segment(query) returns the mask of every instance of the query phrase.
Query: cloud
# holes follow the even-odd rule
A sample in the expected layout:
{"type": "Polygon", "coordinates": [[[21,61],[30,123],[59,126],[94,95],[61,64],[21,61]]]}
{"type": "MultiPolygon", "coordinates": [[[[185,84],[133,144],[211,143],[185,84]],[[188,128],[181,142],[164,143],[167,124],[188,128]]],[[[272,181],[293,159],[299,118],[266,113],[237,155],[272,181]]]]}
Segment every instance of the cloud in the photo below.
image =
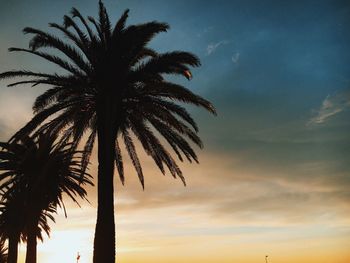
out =
{"type": "Polygon", "coordinates": [[[332,217],[333,222],[343,222],[350,212],[350,210],[342,207],[349,202],[350,197],[347,193],[349,182],[342,174],[331,169],[324,162],[316,162],[295,166],[293,170],[271,167],[264,167],[256,163],[254,165],[246,159],[250,159],[247,153],[237,156],[215,153],[201,155],[201,165],[183,165],[183,171],[187,179],[188,186],[184,188],[178,180],[173,180],[167,176],[163,178],[146,160],[145,167],[147,171],[146,184],[146,191],[142,191],[128,161],[126,164],[128,179],[127,185],[118,189],[118,196],[116,200],[116,210],[129,215],[134,213],[149,214],[158,213],[183,215],[187,218],[199,216],[203,218],[209,218],[226,222],[231,226],[242,224],[254,224],[258,223],[287,225],[300,224],[310,224],[317,217],[319,221],[323,220],[323,214],[327,211],[329,217],[332,217]]]}
{"type": "Polygon", "coordinates": [[[347,92],[339,93],[335,95],[332,96],[328,95],[324,100],[319,110],[316,112],[316,116],[312,117],[309,122],[308,124],[311,125],[315,125],[325,123],[330,118],[344,111],[350,107],[350,93],[348,90],[347,92]]]}
{"type": "Polygon", "coordinates": [[[231,58],[232,62],[236,64],[239,62],[240,56],[240,52],[236,52],[231,58]]]}
{"type": "Polygon", "coordinates": [[[208,56],[215,52],[220,46],[225,45],[229,43],[230,42],[226,40],[222,40],[224,41],[220,41],[215,43],[210,43],[207,47],[206,52],[208,56]]]}
{"type": "Polygon", "coordinates": [[[0,97],[0,140],[5,141],[11,136],[28,121],[32,118],[31,107],[34,100],[33,97],[33,92],[35,96],[35,94],[32,89],[24,89],[26,88],[19,89],[15,88],[11,89],[3,88],[1,86],[0,97]]]}

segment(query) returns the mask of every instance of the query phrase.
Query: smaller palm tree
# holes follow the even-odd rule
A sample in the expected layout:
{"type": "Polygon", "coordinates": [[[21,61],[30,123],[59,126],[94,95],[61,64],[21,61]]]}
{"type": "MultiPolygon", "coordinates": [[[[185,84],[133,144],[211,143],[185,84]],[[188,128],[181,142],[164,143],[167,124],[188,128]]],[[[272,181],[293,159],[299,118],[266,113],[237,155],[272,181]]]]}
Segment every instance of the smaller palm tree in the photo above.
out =
{"type": "MultiPolygon", "coordinates": [[[[21,232],[23,228],[25,220],[23,213],[24,209],[22,200],[24,199],[23,192],[19,189],[9,192],[9,188],[3,183],[1,186],[1,195],[0,218],[0,238],[3,243],[6,239],[8,242],[8,248],[7,263],[17,263],[18,251],[18,243],[20,242],[21,232]],[[6,192],[6,200],[4,199],[5,194],[6,192]]],[[[0,167],[4,167],[5,163],[1,161],[0,163],[0,167]]],[[[0,156],[4,157],[4,153],[0,151],[0,156]]],[[[6,175],[4,172],[1,176],[6,175]]]]}
{"type": "MultiPolygon", "coordinates": [[[[1,199],[2,199],[0,210],[0,239],[3,243],[8,238],[8,248],[7,263],[17,263],[18,251],[18,244],[20,240],[26,242],[28,234],[27,235],[26,226],[31,221],[27,211],[28,209],[25,205],[25,199],[28,197],[25,194],[26,190],[16,186],[7,187],[3,183],[1,187],[7,190],[2,189],[1,199]]],[[[49,208],[41,213],[38,224],[40,227],[40,231],[38,231],[37,236],[43,242],[43,238],[41,234],[42,230],[49,236],[50,229],[47,218],[54,220],[50,213],[56,212],[51,204],[49,208]]]]}
{"type": "Polygon", "coordinates": [[[86,191],[82,186],[88,184],[92,185],[89,175],[81,171],[81,152],[76,152],[71,149],[71,143],[56,143],[57,136],[50,133],[45,133],[34,137],[26,137],[20,141],[0,144],[3,149],[0,152],[0,168],[3,172],[0,176],[2,183],[1,187],[3,191],[2,198],[4,201],[4,212],[0,217],[4,218],[0,233],[11,239],[7,227],[14,229],[13,240],[17,242],[12,249],[17,251],[17,246],[20,237],[27,242],[26,263],[32,263],[36,262],[36,255],[37,239],[43,240],[42,231],[49,235],[50,229],[48,223],[48,219],[54,221],[53,214],[57,212],[57,207],[63,207],[66,216],[66,212],[63,201],[63,194],[67,194],[73,201],[77,203],[77,197],[86,198],[86,191]],[[20,218],[15,222],[15,226],[11,226],[11,221],[5,217],[6,213],[11,216],[18,216],[18,209],[20,209],[22,214],[20,218]],[[12,207],[15,207],[13,212],[12,207]]]}

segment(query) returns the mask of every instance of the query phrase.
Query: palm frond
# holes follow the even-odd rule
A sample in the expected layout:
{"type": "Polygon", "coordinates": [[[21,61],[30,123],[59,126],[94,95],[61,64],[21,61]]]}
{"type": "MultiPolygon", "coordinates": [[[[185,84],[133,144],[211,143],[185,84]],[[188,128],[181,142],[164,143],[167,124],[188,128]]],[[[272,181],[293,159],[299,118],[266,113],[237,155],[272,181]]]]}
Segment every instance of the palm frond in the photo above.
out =
{"type": "Polygon", "coordinates": [[[85,173],[88,166],[90,157],[92,152],[95,140],[97,133],[97,129],[92,129],[92,131],[89,136],[84,147],[82,158],[81,170],[83,174],[85,173]]]}
{"type": "Polygon", "coordinates": [[[69,58],[83,71],[88,75],[91,70],[89,63],[85,61],[80,52],[72,46],[65,43],[55,36],[40,30],[28,27],[22,29],[25,34],[31,33],[29,34],[35,34],[34,38],[30,42],[29,46],[32,50],[36,50],[42,47],[49,47],[54,48],[60,51],[69,58]]]}
{"type": "Polygon", "coordinates": [[[108,14],[104,5],[101,0],[99,0],[99,25],[104,38],[104,42],[106,42],[110,39],[111,35],[111,25],[108,14]]]}
{"type": "MultiPolygon", "coordinates": [[[[87,35],[81,30],[71,17],[70,17],[66,15],[64,17],[64,23],[63,23],[65,28],[73,27],[73,28],[78,35],[80,40],[80,42],[82,46],[88,43],[89,42],[88,39],[87,35]]],[[[85,45],[83,50],[87,48],[85,45]]]]}
{"type": "Polygon", "coordinates": [[[141,184],[144,190],[144,178],[141,164],[138,157],[133,141],[128,131],[128,129],[124,128],[122,131],[122,133],[125,145],[128,153],[139,178],[141,184]]]}
{"type": "Polygon", "coordinates": [[[115,141],[115,158],[116,166],[118,171],[119,177],[123,185],[124,185],[125,182],[124,171],[122,156],[121,151],[118,140],[117,138],[115,141]]]}
{"type": "Polygon", "coordinates": [[[158,140],[150,129],[141,121],[134,118],[129,123],[131,126],[133,131],[137,136],[141,142],[147,153],[152,156],[153,160],[154,160],[160,170],[164,173],[163,163],[164,162],[175,179],[178,175],[186,186],[185,180],[180,169],[172,157],[162,145],[159,140],[158,140]]]}
{"type": "Polygon", "coordinates": [[[157,97],[163,97],[179,101],[196,105],[202,107],[215,115],[216,115],[216,111],[214,106],[207,100],[195,94],[191,91],[184,87],[180,85],[164,81],[160,81],[162,82],[157,82],[149,83],[143,87],[142,91],[146,94],[157,97]]]}
{"type": "Polygon", "coordinates": [[[15,51],[24,52],[30,53],[36,55],[45,59],[57,65],[71,73],[75,75],[83,77],[84,75],[85,74],[69,63],[56,56],[51,55],[46,53],[33,50],[24,49],[20,48],[9,48],[8,50],[11,52],[15,51]]]}
{"type": "Polygon", "coordinates": [[[0,74],[0,79],[5,79],[19,77],[36,77],[49,78],[53,78],[53,79],[57,77],[57,75],[46,74],[42,73],[38,73],[30,71],[24,70],[17,70],[13,71],[9,71],[1,73],[0,74]]]}
{"type": "Polygon", "coordinates": [[[73,17],[74,19],[74,17],[78,17],[84,26],[87,31],[91,41],[95,41],[96,39],[93,32],[89,26],[88,25],[86,21],[79,11],[75,8],[73,7],[71,11],[71,13],[73,17]]]}
{"type": "Polygon", "coordinates": [[[55,28],[62,32],[67,38],[74,42],[75,46],[76,44],[83,53],[89,60],[89,51],[88,42],[89,44],[87,37],[84,33],[80,32],[82,35],[83,36],[78,36],[72,32],[70,31],[64,26],[54,23],[49,23],[49,26],[53,28],[55,28]]]}
{"type": "Polygon", "coordinates": [[[98,34],[99,38],[99,39],[103,44],[104,42],[104,36],[102,30],[100,26],[93,17],[89,16],[88,15],[88,20],[93,24],[98,34]]]}
{"type": "Polygon", "coordinates": [[[198,164],[198,159],[196,154],[195,152],[186,140],[179,134],[173,130],[169,128],[166,124],[158,119],[153,117],[154,116],[147,116],[147,119],[153,126],[169,143],[170,144],[175,144],[184,154],[190,163],[191,161],[192,163],[192,159],[196,161],[198,164]]]}
{"type": "Polygon", "coordinates": [[[117,22],[113,30],[112,35],[112,39],[114,42],[118,39],[123,29],[124,31],[126,21],[128,17],[129,11],[131,10],[127,9],[123,12],[123,13],[119,20],[117,22]]]}

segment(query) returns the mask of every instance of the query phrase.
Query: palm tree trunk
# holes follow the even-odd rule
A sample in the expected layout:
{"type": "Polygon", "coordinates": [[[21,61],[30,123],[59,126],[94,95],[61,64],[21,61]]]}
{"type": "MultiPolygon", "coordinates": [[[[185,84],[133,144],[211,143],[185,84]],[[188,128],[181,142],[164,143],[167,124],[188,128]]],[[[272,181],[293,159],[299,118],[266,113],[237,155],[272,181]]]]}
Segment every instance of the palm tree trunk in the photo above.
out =
{"type": "Polygon", "coordinates": [[[113,183],[114,167],[115,145],[115,133],[113,128],[112,109],[112,104],[105,101],[98,106],[97,112],[98,144],[98,198],[97,221],[95,231],[94,246],[93,263],[115,263],[115,233],[114,210],[114,192],[113,183]]]}
{"type": "Polygon", "coordinates": [[[7,263],[17,263],[18,253],[18,247],[19,237],[17,236],[11,236],[10,238],[9,236],[8,247],[8,259],[7,263]]]}
{"type": "Polygon", "coordinates": [[[26,256],[25,263],[36,263],[37,257],[37,243],[36,230],[35,232],[37,225],[32,224],[34,225],[30,226],[30,231],[29,229],[27,239],[26,256]]]}

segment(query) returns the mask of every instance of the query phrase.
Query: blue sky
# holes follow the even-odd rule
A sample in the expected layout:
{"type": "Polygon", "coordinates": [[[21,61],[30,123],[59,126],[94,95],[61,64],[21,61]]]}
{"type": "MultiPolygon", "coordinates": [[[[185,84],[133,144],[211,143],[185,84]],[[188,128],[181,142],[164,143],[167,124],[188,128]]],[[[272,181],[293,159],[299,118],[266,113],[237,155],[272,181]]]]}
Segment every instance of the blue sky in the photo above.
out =
{"type": "MultiPolygon", "coordinates": [[[[134,200],[133,206],[129,203],[121,208],[129,212],[128,207],[154,207],[153,199],[160,208],[166,205],[158,200],[164,198],[168,205],[196,204],[203,199],[211,200],[202,212],[208,216],[223,214],[227,220],[222,229],[208,227],[202,234],[213,231],[218,235],[223,231],[233,232],[256,233],[264,229],[274,237],[279,228],[268,223],[297,222],[306,224],[295,232],[289,228],[280,232],[281,236],[293,232],[299,238],[308,236],[315,238],[325,233],[342,237],[350,233],[350,191],[350,47],[350,1],[301,1],[162,1],[158,0],[142,1],[119,1],[106,0],[105,4],[114,22],[127,7],[131,9],[129,23],[138,23],[154,20],[168,22],[171,27],[168,33],[161,34],[150,45],[162,52],[173,50],[191,51],[200,57],[203,66],[193,70],[193,81],[175,79],[212,101],[218,109],[218,117],[213,117],[197,109],[190,109],[198,121],[205,146],[201,168],[185,168],[187,174],[202,174],[202,180],[194,175],[192,183],[193,191],[189,193],[179,188],[163,190],[150,179],[150,188],[159,190],[158,195],[153,192],[149,198],[142,195],[137,187],[123,190],[124,197],[134,200]],[[184,197],[177,202],[169,200],[171,195],[182,193],[184,197]],[[232,223],[237,219],[250,222],[248,226],[232,223]],[[215,191],[201,191],[200,187],[214,187],[215,191]],[[308,225],[318,221],[322,227],[308,225]],[[336,224],[336,231],[331,223],[336,224]]],[[[46,1],[40,0],[24,1],[14,0],[1,3],[0,16],[0,71],[22,68],[53,72],[55,68],[25,54],[11,54],[6,51],[9,46],[26,47],[29,39],[20,32],[23,27],[30,26],[47,29],[47,22],[60,22],[73,5],[84,14],[96,16],[97,12],[97,1],[46,1]]],[[[0,88],[0,138],[6,140],[30,115],[30,107],[34,97],[43,90],[0,88]],[[17,110],[8,108],[18,102],[17,110]]]]}

